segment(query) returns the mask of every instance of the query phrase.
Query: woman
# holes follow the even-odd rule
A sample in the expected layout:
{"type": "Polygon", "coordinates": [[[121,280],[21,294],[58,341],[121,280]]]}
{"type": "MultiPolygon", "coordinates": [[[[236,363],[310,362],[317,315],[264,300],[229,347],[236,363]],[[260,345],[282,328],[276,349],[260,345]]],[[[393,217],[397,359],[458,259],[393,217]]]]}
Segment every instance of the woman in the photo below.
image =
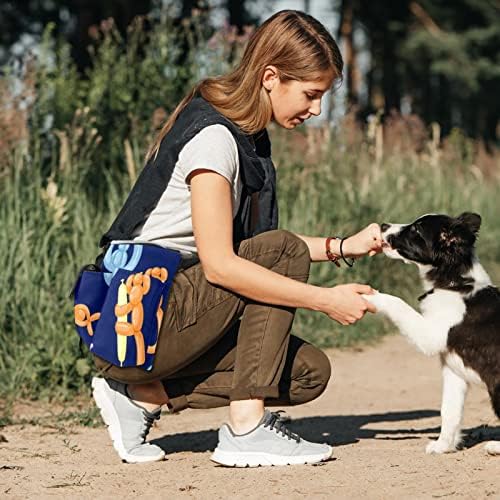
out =
{"type": "MultiPolygon", "coordinates": [[[[344,325],[352,324],[373,308],[360,295],[373,292],[368,285],[350,284],[324,288],[307,284],[310,262],[355,258],[381,251],[380,228],[374,223],[348,239],[302,236],[278,229],[274,169],[270,157],[270,146],[265,128],[271,120],[289,130],[313,116],[320,115],[321,97],[341,75],[343,63],[338,47],[326,29],[315,19],[298,11],[282,11],[269,19],[253,34],[239,66],[229,75],[204,80],[179,104],[151,149],[146,166],[112,228],[100,243],[132,237],[137,241],[148,241],[181,251],[184,263],[175,278],[161,328],[153,370],[111,367],[105,371],[106,379],[93,378],[93,393],[121,459],[131,462],[144,462],[164,459],[164,451],[144,441],[153,421],[160,416],[160,406],[166,404],[175,412],[185,408],[210,408],[229,404],[229,422],[219,430],[219,443],[211,459],[221,464],[234,466],[312,463],[328,459],[332,452],[331,446],[307,442],[288,430],[277,414],[265,410],[265,405],[299,405],[321,395],[331,374],[328,358],[319,350],[289,333],[297,306],[322,312],[344,325]]],[[[96,359],[97,368],[106,369],[105,361],[96,359]]]]}

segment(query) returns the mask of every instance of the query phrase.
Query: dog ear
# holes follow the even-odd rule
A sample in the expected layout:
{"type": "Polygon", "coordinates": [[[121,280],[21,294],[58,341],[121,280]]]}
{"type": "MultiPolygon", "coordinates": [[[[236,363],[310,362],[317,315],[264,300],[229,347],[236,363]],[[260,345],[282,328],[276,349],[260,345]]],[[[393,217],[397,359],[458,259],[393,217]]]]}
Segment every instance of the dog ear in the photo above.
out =
{"type": "Polygon", "coordinates": [[[466,227],[476,236],[478,232],[481,224],[481,217],[478,213],[465,212],[458,216],[456,220],[462,225],[466,227]]]}

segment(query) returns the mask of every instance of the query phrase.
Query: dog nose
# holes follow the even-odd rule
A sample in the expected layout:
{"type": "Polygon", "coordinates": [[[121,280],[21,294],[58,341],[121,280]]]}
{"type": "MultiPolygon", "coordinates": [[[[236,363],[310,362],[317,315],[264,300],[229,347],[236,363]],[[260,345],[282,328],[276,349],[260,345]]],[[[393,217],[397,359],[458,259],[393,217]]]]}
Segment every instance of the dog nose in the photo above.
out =
{"type": "Polygon", "coordinates": [[[387,230],[390,228],[390,224],[386,223],[382,223],[380,227],[382,232],[388,231],[387,230]]]}

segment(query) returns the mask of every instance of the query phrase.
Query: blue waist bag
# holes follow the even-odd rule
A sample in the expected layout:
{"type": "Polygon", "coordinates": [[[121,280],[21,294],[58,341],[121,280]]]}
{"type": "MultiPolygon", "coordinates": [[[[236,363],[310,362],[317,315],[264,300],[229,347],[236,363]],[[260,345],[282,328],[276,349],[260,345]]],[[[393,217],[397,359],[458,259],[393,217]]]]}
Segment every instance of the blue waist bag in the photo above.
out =
{"type": "Polygon", "coordinates": [[[181,253],[154,244],[132,243],[124,243],[118,242],[110,245],[104,256],[101,270],[95,266],[89,266],[81,272],[74,289],[74,319],[77,331],[81,339],[89,348],[91,352],[119,367],[138,367],[148,370],[152,370],[159,330],[166,310],[170,289],[181,261],[181,253]]]}

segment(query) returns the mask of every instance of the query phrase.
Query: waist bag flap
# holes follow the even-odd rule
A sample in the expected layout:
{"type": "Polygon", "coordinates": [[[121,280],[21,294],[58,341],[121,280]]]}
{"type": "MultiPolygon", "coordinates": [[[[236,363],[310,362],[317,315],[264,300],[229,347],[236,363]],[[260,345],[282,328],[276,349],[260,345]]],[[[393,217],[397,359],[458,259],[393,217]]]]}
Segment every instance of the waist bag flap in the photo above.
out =
{"type": "Polygon", "coordinates": [[[174,278],[182,259],[179,252],[152,244],[126,243],[112,243],[104,255],[101,270],[91,266],[92,270],[83,270],[78,278],[74,291],[74,316],[76,329],[80,337],[93,353],[113,364],[122,367],[140,367],[146,370],[152,370],[160,326],[167,307],[168,297],[174,278]]]}

